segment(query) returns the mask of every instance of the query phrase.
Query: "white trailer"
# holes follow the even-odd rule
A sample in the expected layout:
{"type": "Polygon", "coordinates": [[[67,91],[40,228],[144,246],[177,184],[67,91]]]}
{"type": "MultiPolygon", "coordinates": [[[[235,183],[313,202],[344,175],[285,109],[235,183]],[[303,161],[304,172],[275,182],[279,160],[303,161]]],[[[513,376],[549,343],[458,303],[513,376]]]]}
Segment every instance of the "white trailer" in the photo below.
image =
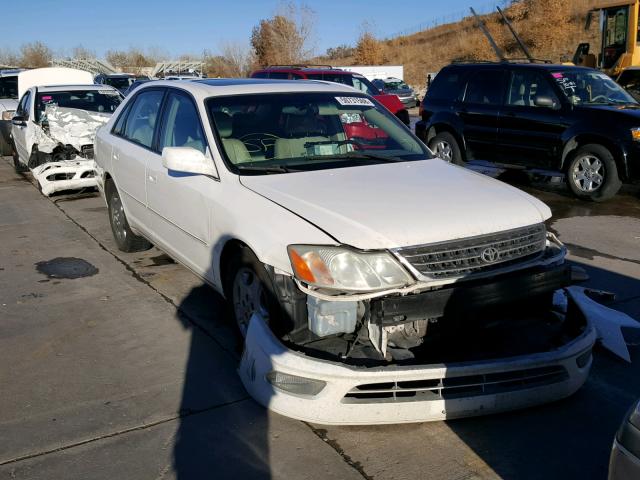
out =
{"type": "Polygon", "coordinates": [[[381,66],[341,66],[336,68],[361,74],[365,77],[370,80],[388,78],[390,77],[397,78],[404,80],[403,67],[402,65],[385,65],[381,66]]]}

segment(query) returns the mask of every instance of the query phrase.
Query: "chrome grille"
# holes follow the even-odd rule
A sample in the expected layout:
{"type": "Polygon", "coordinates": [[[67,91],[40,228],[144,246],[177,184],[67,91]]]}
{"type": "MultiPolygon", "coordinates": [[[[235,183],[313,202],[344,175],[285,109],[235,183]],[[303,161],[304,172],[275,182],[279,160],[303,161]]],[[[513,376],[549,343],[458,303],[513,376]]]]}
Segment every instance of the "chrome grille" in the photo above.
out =
{"type": "Polygon", "coordinates": [[[502,232],[454,241],[397,249],[396,253],[421,274],[427,277],[435,279],[445,279],[455,277],[462,277],[484,272],[505,268],[511,265],[530,260],[540,255],[544,251],[546,240],[546,229],[543,223],[530,226],[502,232]]]}
{"type": "Polygon", "coordinates": [[[420,380],[365,384],[353,388],[342,398],[342,403],[372,403],[443,400],[501,394],[558,383],[567,380],[569,376],[565,368],[561,366],[549,366],[522,370],[456,377],[420,380]]]}

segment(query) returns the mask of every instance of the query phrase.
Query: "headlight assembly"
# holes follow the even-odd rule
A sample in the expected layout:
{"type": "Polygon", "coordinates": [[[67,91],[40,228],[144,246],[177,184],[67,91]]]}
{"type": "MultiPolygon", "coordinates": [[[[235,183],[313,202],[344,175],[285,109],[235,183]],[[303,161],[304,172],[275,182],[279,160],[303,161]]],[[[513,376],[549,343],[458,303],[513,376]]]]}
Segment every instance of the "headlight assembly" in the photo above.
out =
{"type": "Polygon", "coordinates": [[[392,255],[387,252],[359,252],[348,248],[331,246],[289,245],[288,252],[295,276],[299,280],[307,284],[318,287],[357,292],[365,292],[405,286],[414,283],[413,279],[392,255]]]}

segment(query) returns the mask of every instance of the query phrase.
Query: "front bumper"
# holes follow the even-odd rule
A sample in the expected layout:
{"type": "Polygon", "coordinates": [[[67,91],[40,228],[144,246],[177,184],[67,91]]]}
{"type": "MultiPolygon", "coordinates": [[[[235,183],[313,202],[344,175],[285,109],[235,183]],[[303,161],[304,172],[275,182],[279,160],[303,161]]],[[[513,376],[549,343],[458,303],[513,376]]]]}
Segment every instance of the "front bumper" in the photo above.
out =
{"type": "Polygon", "coordinates": [[[260,317],[254,315],[250,322],[239,372],[243,384],[256,401],[275,412],[304,421],[322,424],[384,424],[432,421],[499,412],[551,402],[571,395],[585,383],[592,362],[591,353],[596,337],[595,328],[587,321],[585,330],[577,337],[556,350],[513,357],[462,363],[364,368],[316,359],[288,349],[278,340],[260,317]],[[271,385],[266,378],[273,371],[323,381],[327,384],[320,393],[312,397],[288,393],[271,385]]]}
{"type": "Polygon", "coordinates": [[[417,103],[417,99],[414,97],[399,97],[400,101],[408,108],[412,108],[416,107],[417,103]]]}

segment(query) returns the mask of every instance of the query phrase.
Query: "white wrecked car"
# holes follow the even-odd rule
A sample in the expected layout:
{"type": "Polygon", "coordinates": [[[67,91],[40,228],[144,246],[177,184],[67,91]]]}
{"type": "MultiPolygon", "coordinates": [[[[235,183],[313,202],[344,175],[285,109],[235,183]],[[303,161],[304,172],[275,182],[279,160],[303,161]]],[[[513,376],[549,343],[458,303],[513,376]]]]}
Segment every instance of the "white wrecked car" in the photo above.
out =
{"type": "Polygon", "coordinates": [[[12,135],[14,146],[14,164],[18,172],[29,168],[38,182],[43,194],[48,195],[58,191],[79,189],[96,186],[93,152],[93,144],[97,130],[107,122],[122,100],[122,95],[113,87],[89,84],[92,76],[89,72],[60,68],[48,68],[21,72],[18,81],[22,96],[12,120],[12,135]]]}
{"type": "Polygon", "coordinates": [[[595,331],[569,294],[563,308],[556,308],[552,297],[573,282],[572,269],[564,262],[565,248],[544,226],[551,213],[547,206],[519,189],[439,160],[392,114],[368,95],[335,83],[238,79],[154,82],[140,86],[97,134],[95,148],[99,187],[106,200],[115,241],[124,252],[145,249],[153,243],[190,269],[227,298],[245,345],[239,372],[245,387],[258,402],[284,415],[323,424],[353,424],[412,422],[476,415],[539,404],[571,395],[585,382],[591,365],[595,331]]]}

